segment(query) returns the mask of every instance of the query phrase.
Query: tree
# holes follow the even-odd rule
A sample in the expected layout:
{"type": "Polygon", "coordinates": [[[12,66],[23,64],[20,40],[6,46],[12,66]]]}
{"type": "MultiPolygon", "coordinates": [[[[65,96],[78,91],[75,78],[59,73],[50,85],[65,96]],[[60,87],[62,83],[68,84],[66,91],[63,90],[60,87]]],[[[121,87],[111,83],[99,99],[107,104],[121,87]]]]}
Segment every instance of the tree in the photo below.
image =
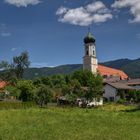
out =
{"type": "Polygon", "coordinates": [[[17,100],[19,97],[21,92],[20,89],[19,89],[15,86],[13,86],[9,85],[8,87],[7,85],[5,89],[10,93],[9,96],[12,97],[16,98],[17,100]]]}
{"type": "Polygon", "coordinates": [[[64,84],[65,85],[66,84],[65,80],[65,76],[60,74],[58,75],[54,75],[50,77],[53,85],[53,87],[60,88],[62,88],[64,84]]]}
{"type": "Polygon", "coordinates": [[[88,82],[89,83],[91,78],[93,78],[93,76],[92,72],[91,72],[87,70],[82,71],[84,70],[78,70],[80,71],[75,71],[72,75],[72,79],[77,79],[81,85],[82,86],[88,86],[88,82]]]}
{"type": "Polygon", "coordinates": [[[136,91],[137,97],[137,102],[140,103],[140,91],[138,91],[140,90],[136,91]]]}
{"type": "Polygon", "coordinates": [[[13,59],[13,64],[12,64],[16,77],[19,79],[23,78],[24,70],[29,67],[30,64],[28,52],[24,51],[26,52],[22,52],[21,55],[17,56],[16,55],[13,59]]]}
{"type": "Polygon", "coordinates": [[[72,80],[70,81],[70,85],[72,88],[72,93],[79,97],[83,97],[84,93],[83,95],[83,89],[82,91],[81,85],[77,79],[72,80]]]}
{"type": "Polygon", "coordinates": [[[42,84],[42,82],[41,78],[35,78],[33,81],[34,86],[38,87],[38,86],[42,84]]]}
{"type": "Polygon", "coordinates": [[[13,73],[12,65],[10,64],[6,61],[1,61],[0,66],[0,71],[1,69],[0,74],[0,79],[6,81],[14,81],[16,79],[15,76],[14,71],[13,73]]]}
{"type": "Polygon", "coordinates": [[[73,87],[70,85],[64,85],[62,88],[62,92],[63,96],[68,95],[66,94],[71,94],[73,91],[73,87]]]}
{"type": "MultiPolygon", "coordinates": [[[[140,102],[140,91],[138,90],[130,90],[129,89],[127,98],[129,101],[133,100],[135,102],[140,102]]],[[[121,95],[121,97],[122,97],[122,96],[121,95]]]]}
{"type": "Polygon", "coordinates": [[[88,84],[87,82],[88,86],[88,90],[86,94],[86,98],[89,100],[92,100],[94,98],[100,98],[102,96],[103,92],[103,78],[99,75],[92,75],[89,79],[88,84]]]}
{"type": "Polygon", "coordinates": [[[77,79],[81,85],[83,87],[87,88],[87,90],[85,96],[87,100],[92,100],[93,98],[97,98],[101,96],[103,92],[103,78],[99,75],[95,75],[91,72],[87,70],[83,70],[85,71],[75,71],[72,76],[72,79],[77,79]]]}
{"type": "Polygon", "coordinates": [[[7,70],[9,69],[9,63],[6,61],[1,61],[0,65],[0,69],[4,70],[2,69],[7,70]]]}
{"type": "Polygon", "coordinates": [[[65,75],[65,81],[67,85],[70,83],[71,79],[71,75],[65,75]]]}
{"type": "Polygon", "coordinates": [[[73,94],[67,94],[66,97],[67,101],[72,105],[74,105],[78,96],[77,95],[72,93],[73,94]]]}
{"type": "Polygon", "coordinates": [[[18,80],[16,79],[21,79],[23,76],[24,70],[30,66],[28,65],[30,65],[28,52],[24,51],[26,52],[22,52],[20,56],[17,56],[13,57],[13,62],[14,63],[10,64],[6,61],[2,61],[0,64],[0,71],[1,69],[0,75],[0,79],[14,83],[18,80]]]}
{"type": "Polygon", "coordinates": [[[47,85],[45,86],[53,87],[53,85],[50,77],[41,77],[42,84],[47,85]]]}
{"type": "Polygon", "coordinates": [[[41,86],[36,90],[35,95],[35,99],[37,103],[40,107],[45,107],[43,106],[47,105],[51,98],[52,94],[53,94],[51,89],[42,84],[43,85],[39,85],[41,86]]]}
{"type": "Polygon", "coordinates": [[[34,90],[35,88],[32,82],[33,81],[21,80],[20,82],[19,80],[16,86],[18,90],[19,89],[21,91],[19,97],[19,99],[25,102],[30,101],[32,101],[34,97],[34,90]]]}

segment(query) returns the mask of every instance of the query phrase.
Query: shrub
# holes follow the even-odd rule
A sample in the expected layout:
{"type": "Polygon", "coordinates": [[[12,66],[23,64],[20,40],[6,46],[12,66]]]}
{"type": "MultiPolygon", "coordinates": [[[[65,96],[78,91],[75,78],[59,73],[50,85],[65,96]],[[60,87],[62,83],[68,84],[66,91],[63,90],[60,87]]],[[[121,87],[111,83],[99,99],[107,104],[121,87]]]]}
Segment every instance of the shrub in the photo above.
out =
{"type": "Polygon", "coordinates": [[[118,103],[123,104],[127,101],[124,99],[120,98],[117,102],[118,103]]]}
{"type": "Polygon", "coordinates": [[[33,92],[35,88],[32,82],[33,81],[22,80],[17,83],[17,88],[21,91],[19,97],[19,99],[25,102],[30,101],[34,100],[33,99],[34,95],[33,93],[35,92],[33,92]]]}
{"type": "Polygon", "coordinates": [[[51,97],[53,94],[52,90],[44,85],[40,85],[40,86],[35,92],[35,100],[37,104],[41,107],[42,107],[46,106],[49,101],[50,101],[51,97]]]}

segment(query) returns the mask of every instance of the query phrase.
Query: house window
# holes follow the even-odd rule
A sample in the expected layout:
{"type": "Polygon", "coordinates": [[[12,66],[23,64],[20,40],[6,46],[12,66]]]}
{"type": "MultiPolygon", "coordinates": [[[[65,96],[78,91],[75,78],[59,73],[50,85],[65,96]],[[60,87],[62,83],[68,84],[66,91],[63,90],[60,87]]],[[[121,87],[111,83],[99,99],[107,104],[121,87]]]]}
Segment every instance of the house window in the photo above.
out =
{"type": "Polygon", "coordinates": [[[110,101],[114,101],[114,97],[110,97],[109,99],[110,101]]]}

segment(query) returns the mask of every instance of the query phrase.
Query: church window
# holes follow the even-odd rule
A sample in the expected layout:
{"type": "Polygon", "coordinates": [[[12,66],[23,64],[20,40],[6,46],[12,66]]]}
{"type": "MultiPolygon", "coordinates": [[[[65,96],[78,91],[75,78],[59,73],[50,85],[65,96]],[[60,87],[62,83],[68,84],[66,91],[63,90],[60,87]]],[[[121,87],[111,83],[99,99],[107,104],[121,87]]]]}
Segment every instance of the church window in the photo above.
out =
{"type": "Polygon", "coordinates": [[[93,49],[93,55],[95,55],[95,51],[93,49]]]}
{"type": "Polygon", "coordinates": [[[87,56],[89,54],[87,49],[86,54],[87,56]]]}

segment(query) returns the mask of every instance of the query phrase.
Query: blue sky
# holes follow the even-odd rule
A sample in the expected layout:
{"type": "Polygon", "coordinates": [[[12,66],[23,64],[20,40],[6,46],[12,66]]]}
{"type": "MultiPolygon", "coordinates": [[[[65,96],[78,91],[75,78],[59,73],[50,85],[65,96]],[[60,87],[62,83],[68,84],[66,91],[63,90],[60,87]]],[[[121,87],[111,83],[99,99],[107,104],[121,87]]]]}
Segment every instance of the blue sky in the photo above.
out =
{"type": "Polygon", "coordinates": [[[53,66],[65,64],[75,64],[82,63],[82,58],[84,53],[83,40],[84,37],[87,33],[89,25],[96,39],[96,44],[97,56],[100,62],[101,62],[123,58],[127,58],[134,59],[140,57],[140,0],[99,0],[100,1],[92,0],[21,0],[23,1],[15,0],[1,0],[0,3],[0,60],[6,60],[11,62],[13,56],[18,55],[23,51],[27,50],[30,55],[30,59],[33,67],[48,66],[53,66]]]}

